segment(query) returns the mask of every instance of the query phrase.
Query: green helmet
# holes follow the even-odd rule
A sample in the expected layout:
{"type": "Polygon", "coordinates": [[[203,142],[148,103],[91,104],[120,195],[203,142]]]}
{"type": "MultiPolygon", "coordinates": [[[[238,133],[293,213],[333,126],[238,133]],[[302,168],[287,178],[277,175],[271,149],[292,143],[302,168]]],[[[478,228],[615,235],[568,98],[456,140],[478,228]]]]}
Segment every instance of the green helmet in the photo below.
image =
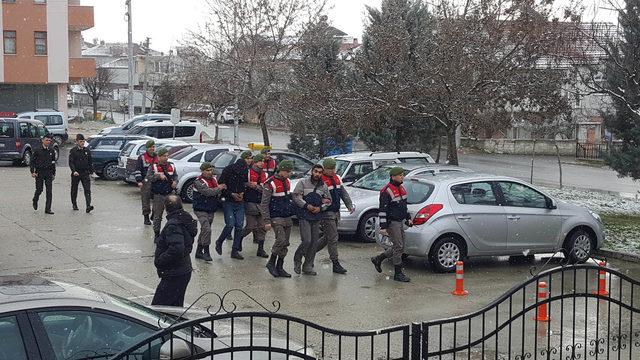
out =
{"type": "Polygon", "coordinates": [[[240,155],[241,159],[247,159],[252,157],[252,152],[249,150],[244,150],[240,155]]]}
{"type": "Polygon", "coordinates": [[[154,146],[155,146],[155,141],[153,140],[149,140],[145,143],[145,147],[148,149],[154,146]]]}
{"type": "Polygon", "coordinates": [[[200,165],[200,170],[203,171],[214,168],[213,167],[213,165],[209,162],[205,162],[200,165]]]}
{"type": "Polygon", "coordinates": [[[336,160],[332,158],[325,158],[322,163],[323,167],[326,169],[332,170],[336,168],[336,160]]]}
{"type": "Polygon", "coordinates": [[[259,154],[253,156],[253,161],[255,162],[259,162],[264,160],[264,155],[260,154],[259,154]]]}
{"type": "Polygon", "coordinates": [[[403,169],[400,167],[392,167],[389,172],[390,176],[395,176],[399,175],[404,174],[404,169],[403,169]]]}
{"type": "Polygon", "coordinates": [[[157,151],[157,156],[159,157],[164,155],[168,153],[168,149],[166,148],[161,148],[161,149],[157,151]]]}
{"type": "Polygon", "coordinates": [[[294,167],[294,165],[293,161],[289,160],[282,160],[278,166],[278,171],[292,171],[294,167]]]}

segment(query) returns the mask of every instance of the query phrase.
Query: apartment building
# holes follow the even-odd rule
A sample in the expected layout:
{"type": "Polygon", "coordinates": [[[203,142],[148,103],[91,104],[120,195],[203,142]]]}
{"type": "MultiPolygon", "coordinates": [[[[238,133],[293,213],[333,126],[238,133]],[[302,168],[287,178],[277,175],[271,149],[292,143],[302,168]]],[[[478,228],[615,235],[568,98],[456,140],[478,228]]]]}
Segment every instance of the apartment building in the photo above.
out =
{"type": "Polygon", "coordinates": [[[92,6],[82,6],[80,0],[0,0],[0,28],[2,32],[0,42],[0,113],[15,113],[37,109],[55,109],[67,113],[67,84],[80,82],[82,78],[95,77],[95,59],[82,58],[82,39],[81,32],[94,26],[94,11],[92,6]]]}

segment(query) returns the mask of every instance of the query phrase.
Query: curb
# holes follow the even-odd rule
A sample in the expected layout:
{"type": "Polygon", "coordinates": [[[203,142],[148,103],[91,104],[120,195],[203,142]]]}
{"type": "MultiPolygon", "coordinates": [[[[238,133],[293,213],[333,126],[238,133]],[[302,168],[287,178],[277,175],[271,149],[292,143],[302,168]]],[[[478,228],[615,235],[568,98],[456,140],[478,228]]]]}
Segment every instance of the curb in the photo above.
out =
{"type": "Polygon", "coordinates": [[[608,258],[612,258],[625,261],[631,262],[640,263],[640,255],[625,253],[617,251],[605,249],[600,249],[596,251],[595,250],[595,254],[608,258]]]}

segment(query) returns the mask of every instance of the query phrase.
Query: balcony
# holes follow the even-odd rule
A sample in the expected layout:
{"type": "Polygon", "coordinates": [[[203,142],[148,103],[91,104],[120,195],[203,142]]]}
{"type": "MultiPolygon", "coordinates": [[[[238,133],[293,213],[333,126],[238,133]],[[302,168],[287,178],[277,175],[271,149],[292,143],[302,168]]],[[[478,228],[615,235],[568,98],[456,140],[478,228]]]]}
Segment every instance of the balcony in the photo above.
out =
{"type": "Polygon", "coordinates": [[[94,8],[91,6],[87,6],[69,5],[68,19],[70,31],[81,31],[89,29],[94,27],[94,8]]]}
{"type": "Polygon", "coordinates": [[[71,81],[78,81],[83,78],[90,78],[96,76],[96,68],[95,59],[89,58],[69,58],[69,77],[71,81]]]}

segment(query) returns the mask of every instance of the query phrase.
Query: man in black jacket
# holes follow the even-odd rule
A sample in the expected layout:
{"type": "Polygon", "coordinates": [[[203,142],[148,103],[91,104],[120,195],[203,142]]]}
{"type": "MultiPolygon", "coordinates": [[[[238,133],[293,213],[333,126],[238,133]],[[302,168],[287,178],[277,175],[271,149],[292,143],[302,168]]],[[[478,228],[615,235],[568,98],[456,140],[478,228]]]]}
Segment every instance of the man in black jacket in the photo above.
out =
{"type": "Polygon", "coordinates": [[[242,250],[242,238],[245,217],[244,196],[247,184],[248,168],[252,162],[252,152],[248,150],[242,152],[240,158],[236,162],[225,167],[218,180],[219,184],[225,184],[226,188],[223,192],[224,203],[223,204],[223,209],[225,221],[225,226],[222,231],[216,242],[216,251],[220,256],[222,253],[222,243],[234,230],[233,243],[231,257],[235,259],[243,260],[244,258],[240,253],[242,250]]]}
{"type": "Polygon", "coordinates": [[[36,181],[36,188],[32,202],[34,210],[37,210],[39,198],[43,191],[43,187],[46,187],[46,195],[45,214],[55,214],[51,209],[52,201],[52,183],[55,177],[56,171],[56,162],[54,149],[50,148],[52,140],[52,134],[46,134],[42,140],[42,145],[35,149],[30,166],[30,171],[32,176],[36,181]]]}
{"type": "Polygon", "coordinates": [[[85,147],[85,137],[81,134],[76,134],[76,145],[69,151],[69,166],[71,170],[71,199],[73,210],[79,210],[77,203],[77,196],[79,183],[82,182],[86,205],[86,213],[91,212],[94,208],[91,204],[91,182],[90,175],[93,171],[92,159],[90,150],[85,147]]]}
{"type": "Polygon", "coordinates": [[[153,298],[152,305],[176,306],[181,307],[183,306],[186,289],[190,280],[192,269],[190,254],[192,250],[195,237],[197,233],[197,222],[190,214],[183,210],[180,197],[174,194],[166,196],[164,206],[167,211],[167,223],[155,240],[156,246],[154,261],[160,281],[153,298]]]}

